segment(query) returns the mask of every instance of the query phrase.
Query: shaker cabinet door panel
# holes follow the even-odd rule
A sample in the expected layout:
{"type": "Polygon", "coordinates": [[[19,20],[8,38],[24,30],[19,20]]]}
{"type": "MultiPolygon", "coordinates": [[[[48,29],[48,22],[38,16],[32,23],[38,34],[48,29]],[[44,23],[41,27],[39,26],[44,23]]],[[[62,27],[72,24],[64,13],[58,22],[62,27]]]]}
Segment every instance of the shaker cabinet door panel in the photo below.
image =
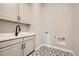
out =
{"type": "Polygon", "coordinates": [[[29,39],[26,41],[24,41],[24,46],[25,44],[24,51],[24,55],[28,55],[30,53],[34,50],[35,50],[35,38],[34,37],[30,39],[26,38],[23,39],[29,39]]]}
{"type": "Polygon", "coordinates": [[[19,4],[19,14],[21,17],[21,22],[26,23],[30,23],[31,17],[31,4],[27,3],[23,3],[19,4]]]}
{"type": "Polygon", "coordinates": [[[21,47],[22,43],[21,43],[8,47],[4,48],[4,51],[2,52],[0,52],[0,56],[21,56],[22,54],[22,52],[21,47]]]}
{"type": "Polygon", "coordinates": [[[0,18],[7,20],[16,21],[17,21],[18,8],[18,7],[17,3],[0,3],[0,18]]]}

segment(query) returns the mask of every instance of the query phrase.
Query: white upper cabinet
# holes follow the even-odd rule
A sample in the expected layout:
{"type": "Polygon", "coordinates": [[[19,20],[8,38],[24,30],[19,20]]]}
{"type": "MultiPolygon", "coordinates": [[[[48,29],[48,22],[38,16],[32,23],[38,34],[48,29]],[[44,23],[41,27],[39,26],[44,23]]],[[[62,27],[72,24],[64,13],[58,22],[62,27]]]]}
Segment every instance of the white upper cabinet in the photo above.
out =
{"type": "Polygon", "coordinates": [[[22,3],[20,4],[19,5],[19,15],[21,19],[21,22],[30,24],[31,16],[31,4],[27,3],[22,3]]]}
{"type": "Polygon", "coordinates": [[[29,3],[0,3],[0,19],[11,21],[13,21],[21,23],[30,24],[31,14],[31,4],[29,3]]]}
{"type": "Polygon", "coordinates": [[[18,5],[15,3],[0,3],[0,19],[8,20],[13,21],[17,21],[18,8],[18,5]]]}

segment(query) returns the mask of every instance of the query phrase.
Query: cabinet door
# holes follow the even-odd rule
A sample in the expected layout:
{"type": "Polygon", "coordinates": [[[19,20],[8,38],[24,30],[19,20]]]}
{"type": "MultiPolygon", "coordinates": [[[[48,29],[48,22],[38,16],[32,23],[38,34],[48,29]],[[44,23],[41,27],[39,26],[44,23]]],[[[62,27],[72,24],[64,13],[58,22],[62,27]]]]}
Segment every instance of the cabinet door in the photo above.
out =
{"type": "Polygon", "coordinates": [[[0,19],[3,19],[13,21],[17,21],[18,8],[18,5],[15,3],[0,3],[0,19]]]}
{"type": "Polygon", "coordinates": [[[30,53],[34,50],[35,50],[35,38],[33,37],[29,38],[23,38],[25,39],[29,39],[26,41],[24,41],[24,46],[25,44],[24,51],[24,56],[28,55],[30,53]]]}
{"type": "Polygon", "coordinates": [[[22,43],[20,43],[6,48],[3,48],[4,51],[0,53],[0,56],[21,56],[22,55],[22,51],[21,46],[22,48],[22,43]]]}
{"type": "Polygon", "coordinates": [[[22,3],[20,4],[19,5],[19,14],[21,17],[21,22],[30,24],[31,16],[31,4],[27,3],[22,3]]]}

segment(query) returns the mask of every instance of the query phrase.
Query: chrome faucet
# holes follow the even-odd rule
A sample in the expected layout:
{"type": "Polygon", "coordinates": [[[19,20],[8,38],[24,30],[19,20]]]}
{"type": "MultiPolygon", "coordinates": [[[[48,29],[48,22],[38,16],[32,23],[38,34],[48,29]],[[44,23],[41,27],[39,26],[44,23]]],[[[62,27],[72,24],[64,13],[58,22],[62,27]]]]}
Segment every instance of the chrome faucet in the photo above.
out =
{"type": "Polygon", "coordinates": [[[17,25],[16,28],[15,36],[17,36],[21,30],[20,25],[17,25]]]}

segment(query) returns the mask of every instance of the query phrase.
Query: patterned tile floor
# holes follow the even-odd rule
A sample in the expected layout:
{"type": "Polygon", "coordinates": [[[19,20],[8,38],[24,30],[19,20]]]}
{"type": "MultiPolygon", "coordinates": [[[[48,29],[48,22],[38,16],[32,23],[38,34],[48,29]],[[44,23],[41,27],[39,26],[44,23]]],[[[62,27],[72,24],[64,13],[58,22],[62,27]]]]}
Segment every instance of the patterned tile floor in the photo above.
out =
{"type": "Polygon", "coordinates": [[[30,56],[73,56],[73,54],[68,52],[64,51],[58,49],[45,46],[41,46],[40,48],[33,52],[30,56]]]}

